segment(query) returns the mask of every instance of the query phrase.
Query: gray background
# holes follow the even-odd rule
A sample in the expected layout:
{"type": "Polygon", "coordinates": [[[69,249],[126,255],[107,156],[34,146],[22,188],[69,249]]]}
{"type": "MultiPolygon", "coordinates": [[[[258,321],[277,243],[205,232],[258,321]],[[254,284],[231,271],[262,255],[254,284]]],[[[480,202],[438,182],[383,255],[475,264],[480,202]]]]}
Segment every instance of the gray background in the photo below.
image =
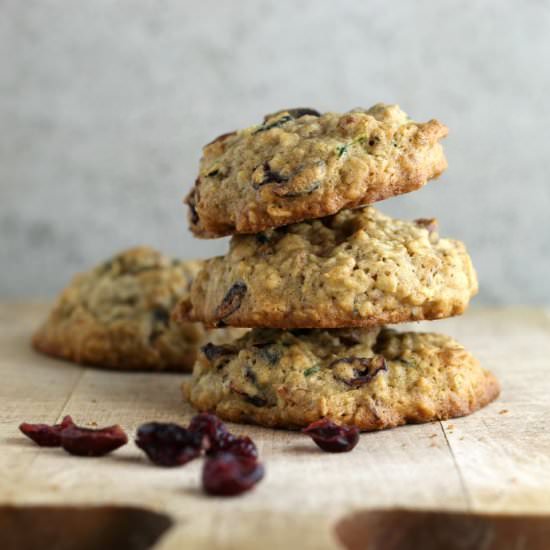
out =
{"type": "Polygon", "coordinates": [[[382,211],[409,218],[438,216],[443,234],[467,241],[483,286],[477,303],[550,303],[550,189],[547,172],[550,142],[550,3],[539,1],[378,1],[356,0],[264,1],[0,0],[0,296],[14,298],[54,295],[75,271],[88,267],[121,248],[144,242],[185,257],[214,255],[225,251],[227,240],[197,241],[188,233],[182,199],[194,179],[202,145],[220,133],[258,122],[264,113],[291,106],[310,106],[322,110],[346,110],[380,101],[398,103],[416,120],[438,117],[452,129],[445,143],[449,161],[448,173],[419,192],[380,204],[382,211]]]}

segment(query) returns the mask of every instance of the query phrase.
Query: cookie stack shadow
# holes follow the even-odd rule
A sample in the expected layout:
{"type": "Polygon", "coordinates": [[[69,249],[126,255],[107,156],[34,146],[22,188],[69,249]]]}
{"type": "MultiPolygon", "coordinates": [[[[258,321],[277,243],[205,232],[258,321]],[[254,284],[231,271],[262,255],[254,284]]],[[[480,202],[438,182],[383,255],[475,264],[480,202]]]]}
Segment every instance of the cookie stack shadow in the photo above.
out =
{"type": "Polygon", "coordinates": [[[462,314],[477,291],[477,277],[466,249],[462,242],[440,237],[436,219],[401,221],[382,214],[370,205],[377,201],[418,189],[445,170],[446,162],[440,142],[448,130],[437,120],[417,124],[396,106],[379,104],[367,110],[321,114],[312,109],[290,109],[268,115],[260,125],[220,136],[204,148],[199,175],[188,198],[191,231],[201,239],[232,235],[227,255],[207,260],[195,278],[188,297],[177,306],[176,317],[185,322],[201,322],[210,327],[245,327],[253,329],[233,342],[221,344],[207,343],[200,352],[191,379],[183,384],[184,395],[196,409],[212,411],[228,421],[256,423],[267,427],[298,428],[323,418],[369,430],[467,415],[494,400],[499,392],[499,383],[463,346],[445,335],[394,330],[385,325],[442,318],[462,314]]]}

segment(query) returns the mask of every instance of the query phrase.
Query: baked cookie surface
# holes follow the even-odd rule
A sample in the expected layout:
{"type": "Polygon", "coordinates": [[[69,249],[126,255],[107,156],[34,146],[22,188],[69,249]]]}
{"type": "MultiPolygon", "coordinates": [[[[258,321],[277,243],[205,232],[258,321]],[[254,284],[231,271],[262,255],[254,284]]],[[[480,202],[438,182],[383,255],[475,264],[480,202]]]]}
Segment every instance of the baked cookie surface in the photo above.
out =
{"type": "Polygon", "coordinates": [[[367,110],[354,110],[344,114],[332,113],[321,114],[311,109],[291,109],[266,116],[263,124],[223,135],[204,147],[198,179],[187,199],[190,210],[190,227],[197,237],[211,238],[238,233],[256,233],[266,229],[333,214],[343,209],[371,203],[420,188],[430,179],[438,177],[447,166],[439,140],[447,135],[447,128],[435,119],[425,123],[413,122],[397,105],[378,104],[367,110]]]}
{"type": "Polygon", "coordinates": [[[221,346],[209,344],[201,350],[191,380],[183,384],[183,394],[197,410],[214,412],[224,420],[259,424],[266,427],[299,428],[321,418],[329,418],[338,423],[353,425],[365,431],[389,428],[408,423],[426,422],[466,415],[486,405],[499,395],[499,383],[491,373],[481,368],[476,359],[451,337],[435,334],[376,329],[360,329],[284,331],[276,329],[255,329],[233,343],[221,346]]]}
{"type": "Polygon", "coordinates": [[[121,369],[174,370],[191,370],[199,348],[208,338],[221,342],[244,333],[225,330],[207,331],[198,323],[175,323],[171,318],[171,311],[176,303],[187,296],[192,278],[199,271],[201,263],[197,261],[181,261],[170,258],[148,247],[139,247],[121,253],[90,271],[77,275],[59,296],[49,316],[33,337],[33,345],[37,350],[49,355],[85,364],[121,369]]]}
{"type": "Polygon", "coordinates": [[[300,328],[332,328],[389,324],[415,320],[442,318],[462,313],[477,290],[477,277],[467,252],[462,242],[439,238],[436,221],[424,219],[410,222],[393,219],[368,206],[360,209],[343,211],[333,216],[291,225],[254,235],[238,235],[231,239],[230,250],[226,256],[207,260],[194,281],[190,295],[179,307],[182,318],[203,322],[210,326],[225,325],[248,327],[300,328]]]}

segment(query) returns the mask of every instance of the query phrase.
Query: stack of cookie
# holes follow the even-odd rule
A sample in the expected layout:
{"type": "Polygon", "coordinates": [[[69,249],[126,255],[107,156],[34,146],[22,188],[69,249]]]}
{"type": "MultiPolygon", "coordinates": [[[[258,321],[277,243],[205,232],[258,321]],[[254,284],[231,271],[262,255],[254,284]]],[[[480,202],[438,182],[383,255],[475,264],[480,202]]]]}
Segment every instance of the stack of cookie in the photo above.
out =
{"type": "Polygon", "coordinates": [[[411,222],[392,219],[367,204],[417,189],[446,169],[446,161],[439,140],[447,135],[447,127],[435,120],[417,124],[396,106],[378,104],[367,110],[321,114],[311,109],[284,110],[267,116],[261,125],[220,136],[205,147],[199,176],[188,198],[191,228],[197,237],[210,238],[232,235],[228,254],[206,261],[194,280],[189,296],[179,305],[179,318],[188,321],[199,321],[208,326],[252,327],[251,331],[231,343],[203,346],[190,380],[184,384],[184,395],[197,409],[213,411],[225,420],[257,423],[269,427],[299,428],[323,417],[369,430],[465,415],[491,402],[499,393],[498,381],[459,344],[445,335],[391,330],[384,325],[461,315],[477,290],[477,277],[463,243],[439,237],[435,219],[421,219],[411,222]]]}

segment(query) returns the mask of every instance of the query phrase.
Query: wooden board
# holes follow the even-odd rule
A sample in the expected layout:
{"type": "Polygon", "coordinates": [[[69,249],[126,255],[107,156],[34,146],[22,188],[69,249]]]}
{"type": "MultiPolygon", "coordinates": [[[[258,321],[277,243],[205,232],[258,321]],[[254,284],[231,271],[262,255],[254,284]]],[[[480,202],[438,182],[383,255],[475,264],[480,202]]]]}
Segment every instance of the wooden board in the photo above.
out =
{"type": "Polygon", "coordinates": [[[232,425],[234,431],[248,434],[256,440],[268,473],[264,481],[251,493],[232,499],[209,498],[200,492],[200,460],[176,469],[161,469],[148,464],[133,443],[102,459],[75,458],[56,449],[41,449],[21,437],[16,426],[22,421],[55,422],[70,413],[78,423],[103,425],[119,423],[131,434],[141,422],[153,420],[187,422],[193,411],[181,401],[179,390],[182,375],[117,373],[81,367],[36,355],[29,346],[29,336],[47,312],[43,305],[0,305],[0,504],[23,505],[131,505],[168,514],[175,523],[154,548],[165,550],[180,548],[340,548],[333,530],[337,520],[356,510],[401,507],[416,509],[550,514],[550,377],[550,316],[542,310],[527,309],[471,310],[463,317],[418,326],[423,329],[445,332],[457,338],[502,379],[503,393],[497,402],[471,416],[446,422],[412,426],[363,435],[355,451],[341,455],[324,454],[298,433],[232,425]]]}

